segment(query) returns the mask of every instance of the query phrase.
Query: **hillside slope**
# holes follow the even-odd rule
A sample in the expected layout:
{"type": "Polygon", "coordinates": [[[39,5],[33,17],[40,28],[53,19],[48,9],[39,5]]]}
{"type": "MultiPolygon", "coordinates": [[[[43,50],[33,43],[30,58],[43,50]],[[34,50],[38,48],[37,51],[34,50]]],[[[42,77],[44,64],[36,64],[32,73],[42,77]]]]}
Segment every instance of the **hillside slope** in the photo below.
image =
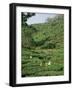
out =
{"type": "Polygon", "coordinates": [[[64,73],[64,18],[63,16],[59,16],[55,18],[54,18],[51,20],[49,20],[45,23],[38,24],[34,24],[30,26],[24,26],[22,29],[22,76],[52,76],[63,75],[64,73]]]}

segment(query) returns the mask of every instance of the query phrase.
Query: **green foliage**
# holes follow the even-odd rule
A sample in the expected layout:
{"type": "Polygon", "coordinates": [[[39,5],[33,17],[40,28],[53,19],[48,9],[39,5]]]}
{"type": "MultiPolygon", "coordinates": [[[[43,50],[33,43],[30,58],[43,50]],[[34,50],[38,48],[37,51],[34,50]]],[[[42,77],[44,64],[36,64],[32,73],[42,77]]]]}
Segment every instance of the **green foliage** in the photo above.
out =
{"type": "Polygon", "coordinates": [[[58,15],[58,16],[52,19],[50,19],[50,23],[48,19],[47,22],[47,23],[38,24],[34,24],[29,26],[30,25],[23,25],[22,28],[22,51],[21,51],[22,53],[21,58],[22,62],[21,66],[22,74],[23,78],[25,76],[51,76],[64,75],[64,19],[63,15],[58,15]]]}
{"type": "Polygon", "coordinates": [[[41,24],[37,24],[33,25],[33,27],[37,28],[38,32],[33,34],[32,33],[32,38],[36,45],[36,42],[39,46],[40,45],[42,44],[45,46],[42,46],[43,47],[46,46],[48,48],[56,48],[54,47],[59,48],[63,46],[64,39],[63,41],[64,35],[64,20],[63,16],[59,16],[55,18],[53,18],[49,23],[49,19],[47,23],[41,24]],[[40,42],[41,44],[39,44],[40,42]],[[47,45],[45,45],[44,44],[47,43],[45,44],[47,45]],[[49,47],[48,45],[49,43],[49,47]]]}
{"type": "Polygon", "coordinates": [[[31,50],[23,48],[22,52],[23,50],[22,55],[22,75],[24,76],[23,72],[24,74],[25,72],[25,76],[37,76],[42,75],[40,76],[46,75],[50,75],[50,73],[51,71],[53,76],[56,75],[60,75],[58,74],[62,75],[63,73],[64,66],[63,65],[63,50],[58,49],[57,51],[56,49],[50,50],[45,50],[47,49],[43,50],[42,49],[38,50],[31,50]],[[46,63],[50,62],[48,61],[51,61],[51,65],[47,65],[46,67],[46,63]],[[42,66],[40,65],[42,62],[42,66]],[[32,58],[30,58],[31,55],[32,58]]]}

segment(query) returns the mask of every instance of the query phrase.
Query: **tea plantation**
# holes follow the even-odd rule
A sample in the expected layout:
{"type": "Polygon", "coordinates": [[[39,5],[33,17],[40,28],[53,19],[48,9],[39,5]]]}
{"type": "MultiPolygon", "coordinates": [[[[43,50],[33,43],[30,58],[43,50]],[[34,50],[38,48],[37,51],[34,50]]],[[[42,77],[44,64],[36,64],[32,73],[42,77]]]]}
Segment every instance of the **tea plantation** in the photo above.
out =
{"type": "Polygon", "coordinates": [[[51,19],[44,23],[34,24],[30,25],[26,25],[22,26],[22,46],[21,61],[22,59],[21,64],[21,69],[22,77],[26,76],[27,77],[47,76],[53,76],[64,75],[64,17],[63,15],[59,15],[55,17],[56,18],[51,19]]]}

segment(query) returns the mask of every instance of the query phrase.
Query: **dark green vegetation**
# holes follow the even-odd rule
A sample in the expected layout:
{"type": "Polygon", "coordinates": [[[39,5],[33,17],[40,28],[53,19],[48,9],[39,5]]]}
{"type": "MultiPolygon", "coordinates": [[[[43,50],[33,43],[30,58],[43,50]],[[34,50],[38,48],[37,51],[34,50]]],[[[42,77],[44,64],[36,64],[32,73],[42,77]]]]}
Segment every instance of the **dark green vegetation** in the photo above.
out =
{"type": "Polygon", "coordinates": [[[56,17],[49,20],[49,18],[46,23],[36,24],[31,25],[27,25],[26,23],[26,21],[24,25],[22,25],[22,53],[21,57],[22,55],[22,59],[21,66],[22,76],[53,76],[64,75],[64,16],[62,15],[57,15],[56,17]]]}

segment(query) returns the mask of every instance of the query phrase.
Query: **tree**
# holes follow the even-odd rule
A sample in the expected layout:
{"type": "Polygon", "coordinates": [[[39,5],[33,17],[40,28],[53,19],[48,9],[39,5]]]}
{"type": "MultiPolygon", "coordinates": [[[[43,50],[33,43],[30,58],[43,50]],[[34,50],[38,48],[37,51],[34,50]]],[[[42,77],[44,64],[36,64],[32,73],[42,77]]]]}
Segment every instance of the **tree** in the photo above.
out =
{"type": "Polygon", "coordinates": [[[27,22],[27,19],[35,15],[35,13],[25,13],[23,11],[21,16],[22,18],[22,26],[27,25],[26,20],[27,22]]]}
{"type": "Polygon", "coordinates": [[[32,42],[31,34],[36,30],[33,28],[34,27],[30,25],[30,26],[26,23],[28,19],[29,18],[35,15],[35,13],[26,13],[22,12],[21,17],[22,22],[21,20],[22,24],[22,47],[27,47],[28,49],[31,45],[31,40],[32,42]],[[34,30],[33,31],[33,29],[34,29],[34,30]]]}

